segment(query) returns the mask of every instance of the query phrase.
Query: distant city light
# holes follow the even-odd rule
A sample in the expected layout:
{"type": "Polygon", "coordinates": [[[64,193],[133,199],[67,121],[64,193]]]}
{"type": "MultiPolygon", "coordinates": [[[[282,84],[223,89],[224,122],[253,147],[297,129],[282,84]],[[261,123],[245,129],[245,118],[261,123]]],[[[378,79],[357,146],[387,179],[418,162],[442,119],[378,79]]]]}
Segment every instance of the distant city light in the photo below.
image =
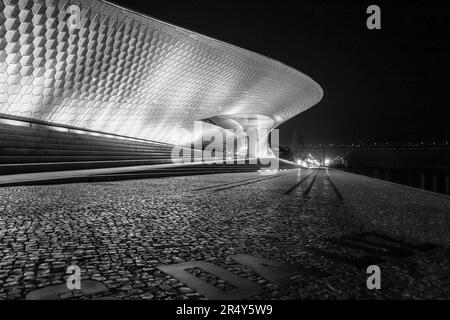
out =
{"type": "Polygon", "coordinates": [[[326,165],[324,166],[329,166],[330,162],[330,159],[325,159],[324,164],[326,165]]]}

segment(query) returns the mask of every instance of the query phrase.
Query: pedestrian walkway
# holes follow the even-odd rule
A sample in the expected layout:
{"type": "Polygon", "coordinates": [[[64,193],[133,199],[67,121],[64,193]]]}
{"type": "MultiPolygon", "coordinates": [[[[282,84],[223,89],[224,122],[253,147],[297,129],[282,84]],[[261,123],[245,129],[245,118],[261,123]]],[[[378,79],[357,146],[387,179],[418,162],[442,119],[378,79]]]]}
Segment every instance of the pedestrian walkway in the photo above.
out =
{"type": "Polygon", "coordinates": [[[0,299],[14,299],[56,297],[62,298],[121,299],[310,299],[450,298],[450,256],[448,231],[450,227],[450,201],[448,197],[336,170],[300,169],[267,175],[260,172],[245,172],[113,181],[0,187],[0,299]],[[74,264],[81,269],[81,291],[68,293],[65,285],[67,268],[74,264]],[[367,268],[372,264],[381,268],[381,290],[367,289],[367,268]]]}

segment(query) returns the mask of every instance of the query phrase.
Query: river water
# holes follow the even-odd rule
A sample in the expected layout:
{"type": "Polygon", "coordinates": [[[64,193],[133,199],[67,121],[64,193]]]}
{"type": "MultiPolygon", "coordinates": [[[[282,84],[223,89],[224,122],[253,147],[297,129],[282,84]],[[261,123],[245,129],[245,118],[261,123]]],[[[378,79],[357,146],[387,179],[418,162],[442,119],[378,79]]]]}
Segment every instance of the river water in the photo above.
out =
{"type": "Polygon", "coordinates": [[[356,168],[346,168],[343,170],[380,179],[430,191],[450,195],[450,172],[441,171],[430,169],[398,169],[374,167],[360,167],[356,168]]]}

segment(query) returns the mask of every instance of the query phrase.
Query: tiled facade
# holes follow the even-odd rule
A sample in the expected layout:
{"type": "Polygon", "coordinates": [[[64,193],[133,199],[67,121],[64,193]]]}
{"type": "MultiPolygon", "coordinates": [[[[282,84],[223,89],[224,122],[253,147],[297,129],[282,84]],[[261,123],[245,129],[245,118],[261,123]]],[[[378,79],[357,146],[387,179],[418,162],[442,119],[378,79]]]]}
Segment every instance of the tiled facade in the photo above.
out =
{"type": "Polygon", "coordinates": [[[192,130],[193,121],[220,115],[254,114],[270,117],[276,126],[317,103],[322,97],[322,89],[310,78],[283,64],[255,53],[214,40],[98,0],[67,1],[63,0],[2,0],[0,4],[0,114],[33,119],[118,134],[172,143],[192,130]],[[73,17],[66,9],[73,4],[81,8],[78,28],[70,28],[73,17]]]}

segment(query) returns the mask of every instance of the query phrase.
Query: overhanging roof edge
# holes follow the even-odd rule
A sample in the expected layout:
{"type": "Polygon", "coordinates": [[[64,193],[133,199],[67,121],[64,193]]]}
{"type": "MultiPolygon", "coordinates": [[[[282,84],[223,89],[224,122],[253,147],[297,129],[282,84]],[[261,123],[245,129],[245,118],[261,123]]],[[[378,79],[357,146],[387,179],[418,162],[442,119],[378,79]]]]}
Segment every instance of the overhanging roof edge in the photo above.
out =
{"type": "Polygon", "coordinates": [[[198,37],[201,39],[208,40],[233,49],[241,52],[251,56],[257,56],[271,63],[277,64],[286,69],[290,71],[298,74],[310,81],[314,85],[316,86],[319,91],[320,96],[316,104],[322,99],[323,95],[323,90],[321,86],[314,80],[306,74],[290,66],[283,62],[274,59],[263,54],[246,49],[209,36],[204,35],[186,28],[180,27],[164,21],[158,19],[152,16],[144,14],[128,8],[120,6],[111,2],[103,0],[97,0],[99,1],[115,7],[129,12],[135,15],[152,20],[163,25],[176,29],[177,31],[198,37]]]}

